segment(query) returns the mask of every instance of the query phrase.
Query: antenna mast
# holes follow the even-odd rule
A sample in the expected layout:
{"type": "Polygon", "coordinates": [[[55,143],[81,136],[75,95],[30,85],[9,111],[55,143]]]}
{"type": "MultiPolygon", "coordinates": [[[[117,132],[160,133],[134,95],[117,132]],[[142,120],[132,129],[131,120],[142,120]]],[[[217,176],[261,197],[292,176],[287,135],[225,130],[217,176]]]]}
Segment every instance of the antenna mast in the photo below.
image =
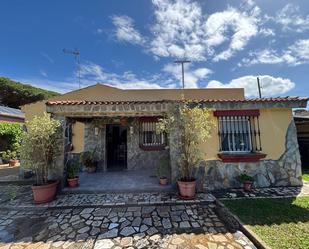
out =
{"type": "Polygon", "coordinates": [[[184,77],[184,64],[187,63],[191,63],[191,61],[187,60],[177,60],[179,61],[174,61],[174,63],[181,64],[182,68],[182,88],[184,89],[185,88],[184,77]]]}
{"type": "Polygon", "coordinates": [[[73,50],[65,49],[64,47],[63,52],[63,53],[73,55],[75,57],[77,68],[78,75],[78,79],[79,89],[81,88],[80,75],[80,51],[77,49],[73,50]]]}
{"type": "Polygon", "coordinates": [[[261,89],[259,77],[257,77],[257,81],[259,94],[259,98],[262,98],[261,93],[261,89]]]}

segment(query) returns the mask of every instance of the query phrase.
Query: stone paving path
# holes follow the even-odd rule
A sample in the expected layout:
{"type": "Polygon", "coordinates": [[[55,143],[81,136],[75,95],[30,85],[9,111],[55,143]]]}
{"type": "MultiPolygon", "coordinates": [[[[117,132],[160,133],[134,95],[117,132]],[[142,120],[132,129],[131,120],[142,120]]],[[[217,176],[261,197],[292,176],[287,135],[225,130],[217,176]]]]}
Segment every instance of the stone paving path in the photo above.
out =
{"type": "Polygon", "coordinates": [[[28,208],[56,208],[85,207],[116,206],[139,205],[173,204],[197,203],[212,202],[216,199],[211,194],[201,193],[197,194],[196,200],[183,200],[175,193],[145,193],[101,194],[65,194],[57,195],[56,199],[50,203],[38,205],[34,204],[30,186],[20,186],[12,185],[10,186],[4,186],[0,190],[0,204],[2,208],[17,208],[21,209],[28,208]]]}
{"type": "Polygon", "coordinates": [[[221,199],[230,199],[251,198],[269,198],[288,197],[292,197],[309,196],[309,182],[304,182],[302,187],[287,187],[265,188],[261,188],[257,189],[253,188],[251,192],[247,192],[242,189],[230,189],[226,190],[214,191],[212,193],[216,198],[221,199]]]}
{"type": "Polygon", "coordinates": [[[117,207],[113,208],[84,208],[22,211],[0,211],[0,249],[46,249],[57,248],[61,249],[90,248],[98,249],[119,248],[166,248],[173,249],[182,248],[211,249],[256,248],[241,232],[234,232],[229,231],[214,212],[215,204],[200,204],[180,205],[174,205],[117,207]]]}

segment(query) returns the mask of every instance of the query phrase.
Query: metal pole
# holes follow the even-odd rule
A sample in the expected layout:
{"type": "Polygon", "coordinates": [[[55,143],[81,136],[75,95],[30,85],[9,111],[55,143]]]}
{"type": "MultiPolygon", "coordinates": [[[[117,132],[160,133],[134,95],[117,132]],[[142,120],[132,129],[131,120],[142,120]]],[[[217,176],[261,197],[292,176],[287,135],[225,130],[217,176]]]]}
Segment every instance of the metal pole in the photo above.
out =
{"type": "Polygon", "coordinates": [[[185,88],[184,81],[184,63],[181,63],[182,67],[182,84],[183,90],[185,88]]]}
{"type": "Polygon", "coordinates": [[[181,64],[182,68],[182,88],[184,89],[185,88],[184,75],[184,65],[185,63],[189,63],[192,61],[184,60],[181,60],[173,62],[176,63],[181,64]]]}
{"type": "Polygon", "coordinates": [[[73,50],[63,49],[63,51],[64,53],[73,55],[75,58],[77,66],[78,73],[77,77],[78,77],[79,90],[81,88],[80,77],[80,51],[77,49],[73,50]]]}
{"type": "Polygon", "coordinates": [[[260,84],[259,77],[257,77],[257,81],[259,94],[259,98],[263,98],[261,96],[261,89],[260,84]]]}

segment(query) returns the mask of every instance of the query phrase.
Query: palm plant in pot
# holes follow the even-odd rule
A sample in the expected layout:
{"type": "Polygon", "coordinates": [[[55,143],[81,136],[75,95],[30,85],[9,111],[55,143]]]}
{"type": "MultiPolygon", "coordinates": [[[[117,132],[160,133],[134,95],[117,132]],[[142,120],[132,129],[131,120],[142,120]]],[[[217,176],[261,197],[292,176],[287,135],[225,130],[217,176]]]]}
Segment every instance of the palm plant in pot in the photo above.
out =
{"type": "Polygon", "coordinates": [[[69,187],[73,187],[72,188],[79,186],[79,178],[78,174],[79,170],[79,164],[75,160],[69,164],[67,171],[67,180],[69,187]]]}
{"type": "Polygon", "coordinates": [[[95,160],[95,153],[96,149],[92,150],[94,151],[86,151],[82,153],[81,152],[80,159],[80,163],[86,167],[88,173],[94,173],[96,170],[97,166],[97,162],[95,160]]]}
{"type": "Polygon", "coordinates": [[[157,176],[159,179],[160,185],[164,186],[167,185],[168,180],[167,176],[169,175],[168,164],[168,160],[164,158],[162,158],[159,162],[158,167],[157,165],[156,172],[157,176]]]}
{"type": "Polygon", "coordinates": [[[195,197],[196,187],[196,180],[194,174],[194,169],[204,157],[204,155],[201,150],[201,144],[207,141],[211,136],[211,132],[215,124],[214,120],[211,117],[211,111],[198,105],[192,106],[189,101],[183,101],[176,109],[168,113],[164,118],[160,119],[158,126],[158,131],[162,132],[178,134],[178,138],[170,142],[180,153],[178,163],[180,170],[180,177],[178,181],[178,185],[181,197],[185,199],[191,199],[195,197]]]}
{"type": "Polygon", "coordinates": [[[253,177],[245,173],[241,173],[243,174],[240,174],[239,178],[240,182],[242,182],[244,190],[247,191],[251,191],[253,185],[254,179],[253,177]]]}
{"type": "Polygon", "coordinates": [[[58,181],[53,181],[47,177],[53,166],[53,159],[57,154],[58,150],[57,145],[57,132],[60,126],[60,122],[51,118],[49,114],[45,113],[41,116],[36,116],[30,122],[26,122],[27,132],[24,133],[22,137],[22,143],[20,153],[21,153],[22,167],[31,169],[35,171],[36,179],[36,184],[32,186],[32,189],[35,203],[44,203],[53,200],[56,194],[58,181]]]}

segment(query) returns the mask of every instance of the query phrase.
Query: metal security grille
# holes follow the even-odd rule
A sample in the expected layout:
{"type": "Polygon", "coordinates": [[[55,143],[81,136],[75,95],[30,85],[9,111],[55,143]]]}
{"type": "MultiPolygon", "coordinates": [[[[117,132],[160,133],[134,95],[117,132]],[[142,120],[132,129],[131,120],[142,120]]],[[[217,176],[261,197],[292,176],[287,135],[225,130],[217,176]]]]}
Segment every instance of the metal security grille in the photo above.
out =
{"type": "Polygon", "coordinates": [[[157,121],[140,121],[139,126],[139,141],[140,147],[147,148],[152,149],[150,148],[155,148],[164,146],[166,141],[165,136],[163,133],[157,133],[156,130],[157,121]]]}
{"type": "Polygon", "coordinates": [[[164,145],[165,141],[164,136],[162,133],[157,134],[156,130],[156,126],[157,122],[141,122],[140,125],[140,144],[142,144],[144,146],[153,146],[164,145]]]}
{"type": "Polygon", "coordinates": [[[258,116],[218,116],[218,133],[220,141],[220,152],[249,152],[260,151],[262,150],[261,143],[260,133],[259,122],[258,116]]]}

